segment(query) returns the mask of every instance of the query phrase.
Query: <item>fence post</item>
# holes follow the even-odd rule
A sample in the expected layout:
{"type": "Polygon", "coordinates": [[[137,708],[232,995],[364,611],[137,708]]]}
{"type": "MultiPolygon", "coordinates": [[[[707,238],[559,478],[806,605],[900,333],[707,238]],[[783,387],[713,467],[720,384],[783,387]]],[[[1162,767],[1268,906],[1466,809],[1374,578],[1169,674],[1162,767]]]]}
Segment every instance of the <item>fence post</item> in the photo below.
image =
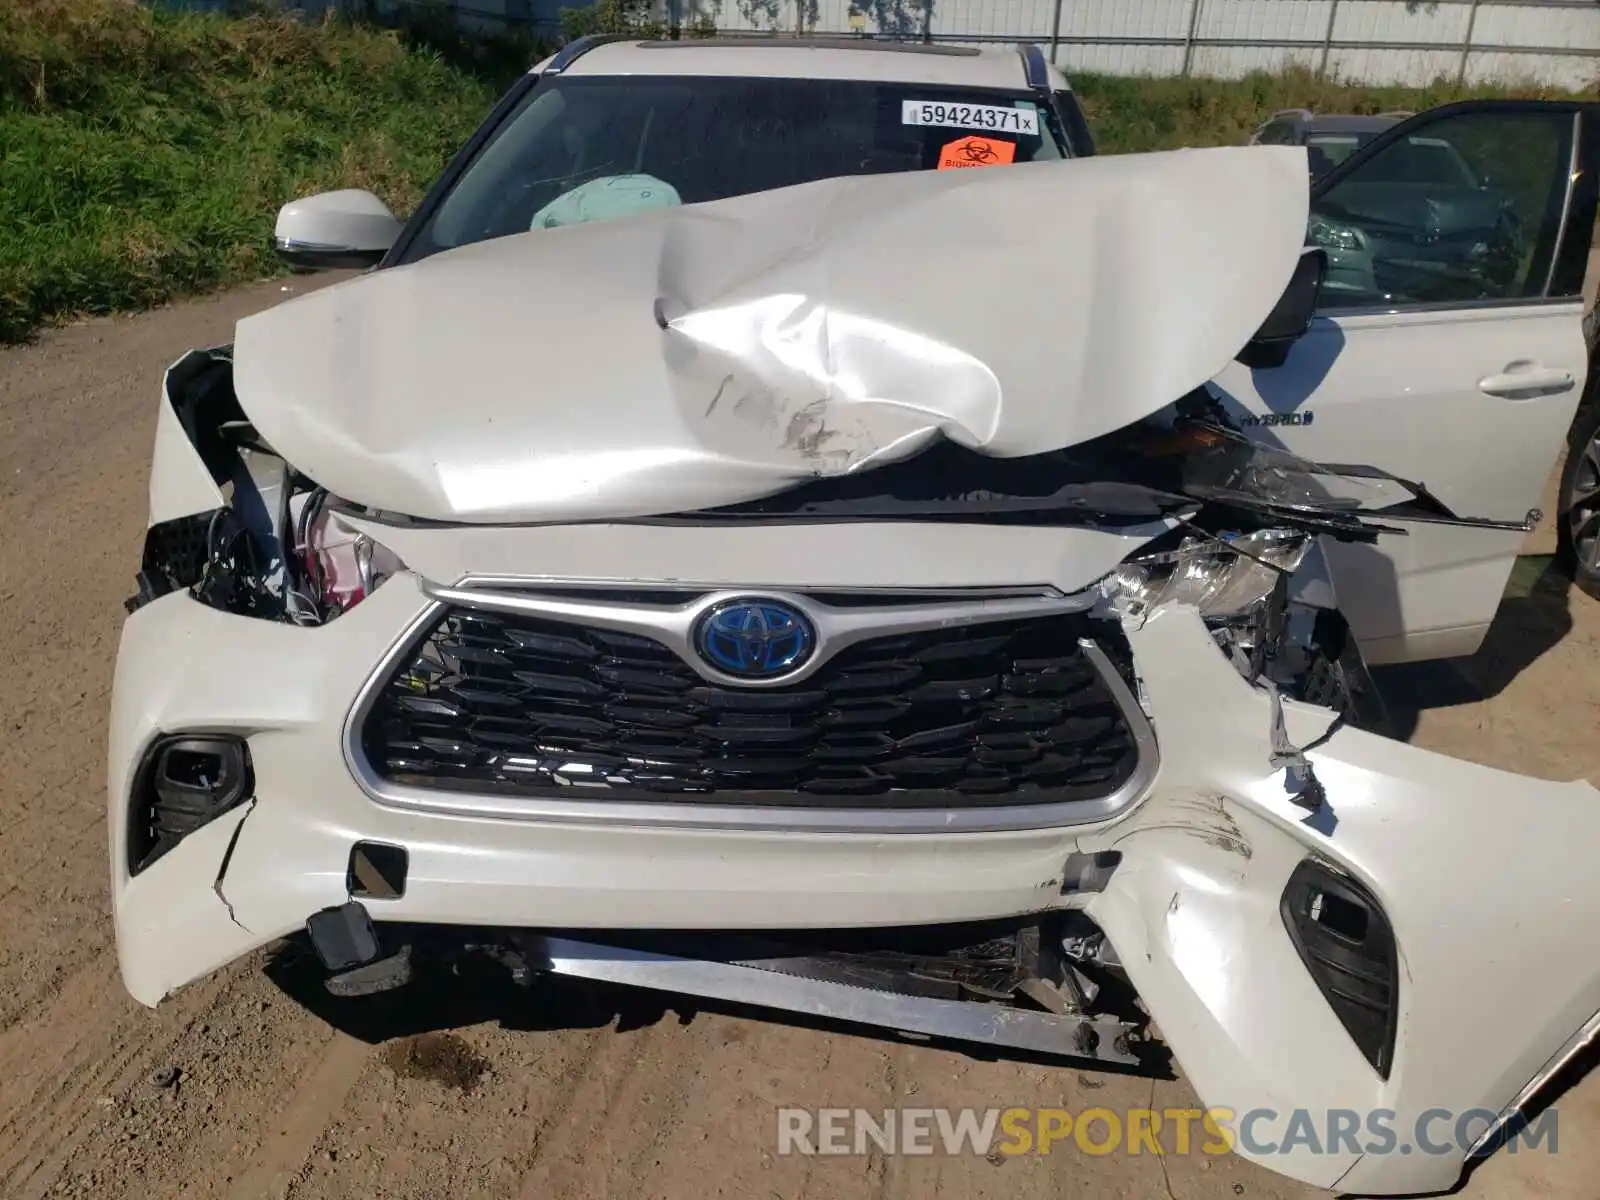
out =
{"type": "Polygon", "coordinates": [[[1325,77],[1327,72],[1337,13],[1339,0],[1330,0],[1329,12],[1318,72],[1319,77],[1325,77]]]}
{"type": "Polygon", "coordinates": [[[1463,86],[1468,64],[1469,55],[1471,50],[1476,18],[1478,14],[1480,0],[1471,0],[1471,4],[1465,36],[1462,46],[1458,70],[1457,87],[1463,86]]]}
{"type": "Polygon", "coordinates": [[[1198,26],[1201,7],[1203,0],[1191,0],[1191,7],[1189,24],[1186,38],[1182,68],[1182,75],[1186,77],[1190,74],[1194,55],[1195,41],[1198,26]]]}
{"type": "Polygon", "coordinates": [[[1058,65],[1058,53],[1061,23],[1063,0],[1055,0],[1053,21],[1051,38],[1050,61],[1052,65],[1058,65]]]}

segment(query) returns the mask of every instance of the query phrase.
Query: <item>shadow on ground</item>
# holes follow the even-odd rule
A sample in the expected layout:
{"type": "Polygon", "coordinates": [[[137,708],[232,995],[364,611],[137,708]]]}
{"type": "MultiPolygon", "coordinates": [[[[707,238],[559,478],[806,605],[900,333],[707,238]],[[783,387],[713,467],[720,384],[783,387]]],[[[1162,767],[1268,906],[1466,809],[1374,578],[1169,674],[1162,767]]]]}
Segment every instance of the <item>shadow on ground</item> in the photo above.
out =
{"type": "Polygon", "coordinates": [[[1518,1140],[1527,1145],[1544,1144],[1552,1154],[1557,1152],[1558,1140],[1553,1110],[1560,1100],[1600,1064],[1600,1040],[1596,1040],[1579,1050],[1532,1099],[1520,1114],[1512,1119],[1473,1157],[1467,1160],[1461,1180],[1449,1194],[1453,1195],[1465,1189],[1475,1173],[1510,1141],[1518,1140]],[[1551,1116],[1551,1122],[1547,1127],[1542,1120],[1548,1112],[1551,1116]]]}
{"type": "Polygon", "coordinates": [[[294,938],[278,947],[265,966],[266,976],[288,997],[337,1030],[368,1044],[421,1039],[431,1045],[432,1035],[487,1022],[524,1032],[610,1028],[622,1033],[667,1022],[688,1026],[702,1013],[731,1016],[898,1044],[910,1041],[938,1046],[980,1061],[1006,1061],[1058,1067],[1068,1066],[1168,1081],[1174,1078],[1170,1054],[1163,1046],[1149,1042],[1141,1051],[1143,1062],[1136,1068],[1051,1054],[988,1048],[971,1043],[936,1040],[799,1014],[556,976],[535,976],[529,984],[516,984],[507,972],[487,962],[475,970],[468,959],[456,968],[418,967],[410,983],[394,990],[360,998],[338,998],[325,990],[325,973],[306,942],[294,938]]]}
{"type": "Polygon", "coordinates": [[[1372,675],[1386,703],[1396,738],[1407,739],[1415,732],[1421,711],[1473,703],[1496,696],[1525,669],[1564,639],[1573,626],[1570,610],[1571,580],[1550,556],[1524,556],[1517,561],[1498,612],[1481,648],[1469,658],[1414,663],[1373,668],[1372,675]]]}

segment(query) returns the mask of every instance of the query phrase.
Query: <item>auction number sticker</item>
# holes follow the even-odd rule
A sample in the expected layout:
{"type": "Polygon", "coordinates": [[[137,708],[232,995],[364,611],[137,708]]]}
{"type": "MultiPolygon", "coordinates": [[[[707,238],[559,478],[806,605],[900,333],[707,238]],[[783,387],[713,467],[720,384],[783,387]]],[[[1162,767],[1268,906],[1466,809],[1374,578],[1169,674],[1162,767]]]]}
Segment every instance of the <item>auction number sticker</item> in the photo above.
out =
{"type": "Polygon", "coordinates": [[[902,124],[989,130],[1038,135],[1037,110],[1005,106],[911,100],[904,100],[902,106],[902,124]]]}

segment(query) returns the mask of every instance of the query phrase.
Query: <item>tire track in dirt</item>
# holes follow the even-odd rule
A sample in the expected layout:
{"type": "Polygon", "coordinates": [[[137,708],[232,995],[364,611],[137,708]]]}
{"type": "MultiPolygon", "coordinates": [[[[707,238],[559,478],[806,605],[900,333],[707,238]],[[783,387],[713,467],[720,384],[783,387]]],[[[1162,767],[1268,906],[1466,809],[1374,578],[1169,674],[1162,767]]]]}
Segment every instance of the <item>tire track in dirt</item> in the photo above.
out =
{"type": "Polygon", "coordinates": [[[371,1057],[372,1048],[341,1032],[335,1031],[325,1044],[322,1055],[299,1080],[280,1105],[274,1125],[264,1136],[254,1161],[228,1190],[229,1200],[275,1200],[299,1174],[311,1150],[329,1123],[339,1114],[371,1057]]]}
{"type": "MultiPolygon", "coordinates": [[[[188,1031],[188,1017],[212,1007],[229,986],[226,974],[198,985],[154,1015],[132,1003],[116,973],[107,900],[104,816],[104,725],[121,610],[138,558],[148,463],[161,371],[186,345],[226,341],[235,317],[282,294],[272,284],[216,301],[168,310],[134,320],[94,322],[46,336],[40,346],[0,352],[0,597],[13,617],[9,684],[0,703],[0,861],[7,863],[0,941],[0,1174],[6,1196],[33,1196],[52,1186],[68,1162],[107,1138],[108,1127],[131,1124],[118,1156],[137,1160],[140,1117],[123,1120],[124,1111],[171,1098],[142,1094],[152,1068],[172,1058],[188,1031]]],[[[126,1169],[106,1162],[95,1182],[128,1177],[126,1169]]]]}
{"type": "Polygon", "coordinates": [[[154,1014],[140,1013],[122,1029],[139,1057],[124,1076],[126,1086],[111,1097],[110,1114],[72,1154],[65,1181],[74,1188],[86,1187],[95,1179],[117,1179],[126,1190],[164,1196],[220,1197],[253,1169],[274,1184],[298,1164],[286,1147],[300,1145],[300,1156],[341,1104],[338,1085],[353,1075],[325,1069],[334,1036],[327,1026],[281,993],[260,972],[260,960],[252,960],[186,990],[154,1014]],[[320,1083],[335,1097],[332,1111],[320,1114],[308,1130],[295,1125],[297,1109],[323,1102],[320,1083]],[[172,1035],[153,1044],[139,1035],[153,1023],[165,1023],[171,1006],[172,1035]]]}
{"type": "MultiPolygon", "coordinates": [[[[43,1195],[67,1164],[151,1076],[156,1066],[170,1061],[176,1046],[194,1024],[177,1011],[158,1023],[147,1020],[144,1011],[123,1012],[100,1023],[92,1019],[96,1005],[72,1006],[72,995],[64,995],[61,1007],[85,1033],[74,1040],[67,1053],[54,1056],[52,1076],[41,1080],[30,1102],[8,1111],[0,1122],[0,1143],[8,1148],[0,1160],[0,1177],[9,1181],[7,1194],[28,1197],[43,1195]]],[[[203,1006],[222,994],[226,979],[219,977],[199,984],[188,1006],[203,1006]]],[[[96,979],[87,971],[82,978],[103,996],[115,997],[121,983],[114,977],[96,979]]],[[[60,1045],[47,1031],[40,1031],[45,1044],[60,1045]]]]}
{"type": "Polygon", "coordinates": [[[683,1061],[682,1044],[663,1034],[660,1024],[623,1032],[610,1028],[584,1074],[573,1081],[570,1102],[563,1105],[559,1118],[548,1125],[525,1165],[518,1200],[536,1200],[553,1195],[577,1197],[607,1197],[624,1194],[633,1180],[630,1172],[618,1170],[631,1141],[642,1134],[639,1126],[613,1117],[613,1112],[650,1111],[653,1125],[657,1114],[653,1108],[635,1107],[650,1094],[650,1085],[683,1061]],[[597,1160],[592,1150],[602,1144],[608,1148],[604,1160],[597,1160]]]}
{"type": "Polygon", "coordinates": [[[435,1020],[417,1019],[369,1065],[345,1107],[316,1143],[290,1193],[295,1197],[366,1195],[434,1197],[443,1194],[512,1196],[585,1093],[582,1081],[596,1074],[614,1074],[631,1053],[629,1043],[590,1013],[582,1027],[561,1017],[573,1009],[569,989],[543,984],[497,996],[491,1023],[453,1025],[451,1033],[432,1033],[435,1020]],[[433,1068],[413,1063],[416,1058],[440,1060],[433,1068]]]}

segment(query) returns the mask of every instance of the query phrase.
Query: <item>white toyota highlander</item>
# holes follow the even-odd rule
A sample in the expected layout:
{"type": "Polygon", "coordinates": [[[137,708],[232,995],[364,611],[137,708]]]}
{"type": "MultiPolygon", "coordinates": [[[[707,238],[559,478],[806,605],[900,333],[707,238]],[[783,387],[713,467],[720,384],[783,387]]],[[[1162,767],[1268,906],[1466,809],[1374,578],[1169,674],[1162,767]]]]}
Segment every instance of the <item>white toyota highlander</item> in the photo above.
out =
{"type": "Polygon", "coordinates": [[[1600,114],[1580,103],[1463,103],[1423,113],[1380,136],[1309,188],[1304,150],[1263,146],[1096,158],[1068,84],[1039,52],[725,39],[702,43],[579,41],[518,83],[403,226],[367,193],[332,192],[284,208],[277,243],[294,262],[378,268],[240,322],[232,346],[191,352],[168,371],[158,419],[144,560],[118,657],[109,746],[110,868],[123,979],[145,1004],[286,934],[305,938],[344,997],[405,985],[416,963],[484,954],[520,978],[565,973],[1104,1063],[1138,1064],[1151,1049],[1151,1018],[1207,1105],[1271,1113],[1238,1148],[1284,1174],[1347,1192],[1407,1193],[1445,1187],[1599,1027],[1600,796],[1431,754],[1390,739],[1362,663],[1470,652],[1483,636],[1576,404],[1586,361],[1578,300],[1600,179],[1600,114]],[[1292,1115],[1381,1111],[1402,1127],[1438,1109],[1484,1118],[1441,1154],[1387,1155],[1350,1137],[1315,1151],[1282,1139],[1292,1115]],[[1484,181],[1441,190],[1414,166],[1442,142],[1484,181]]]}

